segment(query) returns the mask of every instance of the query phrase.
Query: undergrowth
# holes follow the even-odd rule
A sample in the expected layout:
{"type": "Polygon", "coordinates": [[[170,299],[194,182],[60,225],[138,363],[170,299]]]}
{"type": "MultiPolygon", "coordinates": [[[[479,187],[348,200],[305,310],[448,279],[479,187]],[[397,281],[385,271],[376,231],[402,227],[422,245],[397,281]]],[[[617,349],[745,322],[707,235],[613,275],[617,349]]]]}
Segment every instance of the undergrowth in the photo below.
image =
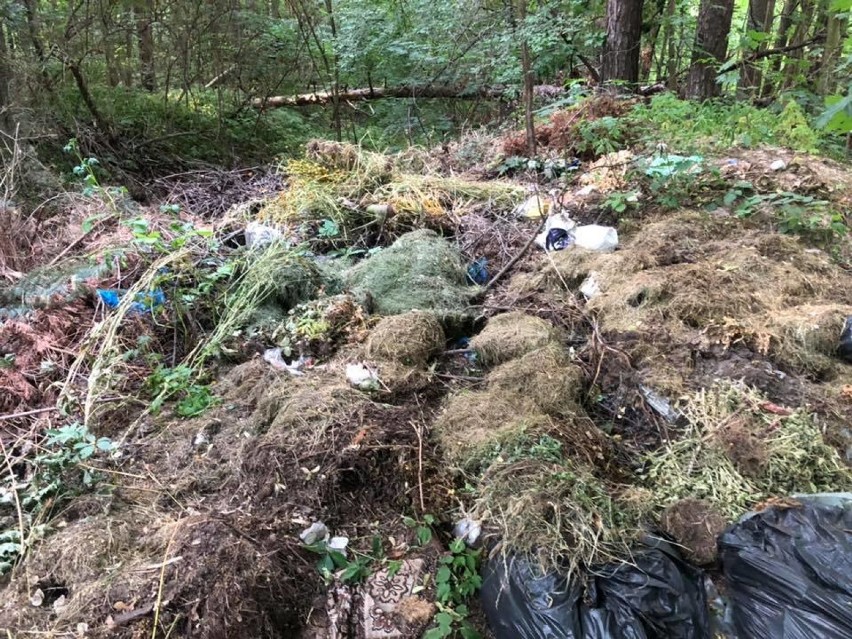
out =
{"type": "Polygon", "coordinates": [[[787,146],[797,152],[815,152],[824,145],[825,141],[820,133],[811,127],[803,111],[794,100],[788,100],[782,110],[756,107],[746,102],[711,101],[700,103],[680,99],[669,92],[652,97],[650,103],[637,105],[627,117],[627,123],[644,143],[654,146],[662,142],[683,152],[712,151],[723,152],[733,146],[754,147],[765,145],[787,146]]]}
{"type": "MultiPolygon", "coordinates": [[[[98,470],[89,463],[95,457],[112,453],[116,447],[110,438],[97,437],[78,421],[53,429],[48,429],[36,455],[17,460],[18,473],[2,474],[4,479],[0,485],[0,515],[5,511],[16,513],[11,517],[0,517],[0,523],[6,523],[6,527],[0,526],[0,575],[10,571],[18,560],[24,556],[28,548],[47,533],[49,516],[78,494],[96,489],[102,478],[98,470]]],[[[4,450],[7,467],[12,469],[9,453],[4,450]]]]}

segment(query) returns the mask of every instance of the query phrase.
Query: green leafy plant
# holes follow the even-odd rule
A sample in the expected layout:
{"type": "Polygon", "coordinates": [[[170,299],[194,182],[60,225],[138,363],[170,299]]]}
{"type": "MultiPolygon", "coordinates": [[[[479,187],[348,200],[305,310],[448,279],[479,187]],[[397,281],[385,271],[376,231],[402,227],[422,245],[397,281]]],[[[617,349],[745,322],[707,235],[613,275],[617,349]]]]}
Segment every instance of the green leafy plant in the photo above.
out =
{"type": "Polygon", "coordinates": [[[764,194],[747,194],[752,186],[748,183],[736,183],[742,186],[733,188],[726,194],[723,202],[728,207],[738,201],[734,211],[739,218],[749,218],[763,211],[769,212],[777,217],[779,232],[800,235],[817,244],[826,245],[833,244],[849,232],[842,214],[832,209],[827,201],[817,199],[813,197],[792,192],[780,192],[764,194]]]}
{"type": "Polygon", "coordinates": [[[25,479],[21,480],[9,476],[0,483],[0,505],[19,503],[21,518],[17,523],[18,527],[0,530],[0,575],[10,570],[29,544],[44,535],[47,526],[42,523],[34,524],[33,520],[50,504],[55,506],[58,501],[95,487],[100,479],[99,474],[88,464],[92,458],[100,454],[112,454],[117,446],[108,438],[95,436],[82,423],[74,422],[55,429],[48,429],[38,454],[26,462],[29,467],[23,475],[25,479]]]}
{"type": "Polygon", "coordinates": [[[603,155],[617,151],[624,147],[624,134],[622,128],[622,124],[618,118],[608,116],[598,119],[582,120],[576,128],[581,140],[578,144],[578,152],[583,153],[591,153],[597,156],[603,155]]]}
{"type": "Polygon", "coordinates": [[[634,191],[616,191],[608,194],[601,204],[602,208],[612,211],[619,214],[626,212],[628,208],[638,203],[638,194],[634,191]]]}
{"type": "Polygon", "coordinates": [[[443,639],[457,634],[465,639],[477,639],[480,635],[468,621],[469,611],[466,602],[481,588],[482,580],[478,570],[482,551],[468,548],[463,539],[454,539],[449,546],[449,553],[439,560],[439,566],[435,576],[435,593],[438,610],[434,619],[436,626],[428,630],[423,635],[424,639],[443,639]]]}
{"type": "MultiPolygon", "coordinates": [[[[313,544],[305,546],[306,549],[321,556],[316,565],[318,572],[328,584],[333,580],[335,574],[339,573],[339,578],[342,583],[359,583],[371,574],[371,568],[376,562],[386,562],[381,538],[375,535],[372,540],[372,548],[369,554],[353,552],[353,559],[348,558],[344,552],[329,547],[325,540],[321,540],[313,544]]],[[[402,565],[400,561],[388,562],[388,573],[391,578],[397,573],[402,565]]]]}
{"type": "Polygon", "coordinates": [[[208,386],[196,383],[193,369],[185,364],[172,368],[160,366],[147,378],[146,383],[152,397],[150,409],[153,414],[157,414],[165,402],[171,399],[177,399],[175,410],[179,416],[187,418],[197,416],[215,404],[217,400],[212,394],[208,386]]]}
{"type": "MultiPolygon", "coordinates": [[[[467,639],[477,639],[481,636],[468,621],[469,611],[466,603],[481,587],[481,577],[478,572],[482,551],[469,548],[462,539],[454,539],[449,545],[449,553],[440,558],[434,580],[436,604],[438,611],[434,618],[435,626],[424,633],[423,639],[443,639],[457,635],[467,639]]],[[[434,515],[424,514],[421,522],[409,516],[403,518],[403,523],[414,531],[417,545],[424,547],[433,540],[433,526],[436,522],[434,515]]]]}

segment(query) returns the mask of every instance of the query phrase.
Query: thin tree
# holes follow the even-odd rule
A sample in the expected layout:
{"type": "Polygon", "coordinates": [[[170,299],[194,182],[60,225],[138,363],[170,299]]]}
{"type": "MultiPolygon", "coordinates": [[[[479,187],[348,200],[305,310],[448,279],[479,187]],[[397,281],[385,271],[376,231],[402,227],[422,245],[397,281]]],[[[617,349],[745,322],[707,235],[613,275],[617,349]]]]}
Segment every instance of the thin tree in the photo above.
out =
{"type": "Polygon", "coordinates": [[[722,63],[726,56],[734,5],[734,0],[701,0],[690,70],[687,82],[686,93],[688,97],[700,100],[708,99],[719,95],[720,87],[716,80],[718,65],[722,63]]]}
{"type": "Polygon", "coordinates": [[[639,82],[640,45],[641,37],[643,0],[607,0],[606,41],[604,46],[601,70],[601,79],[602,83],[619,82],[635,85],[639,82]]]}
{"type": "MultiPolygon", "coordinates": [[[[747,37],[754,33],[759,34],[759,40],[754,48],[754,52],[760,52],[766,48],[766,40],[771,32],[774,16],[775,0],[749,0],[748,14],[746,23],[747,37]]],[[[738,88],[739,96],[743,98],[754,98],[759,91],[762,80],[762,73],[760,68],[755,62],[747,61],[741,67],[738,88]]]]}

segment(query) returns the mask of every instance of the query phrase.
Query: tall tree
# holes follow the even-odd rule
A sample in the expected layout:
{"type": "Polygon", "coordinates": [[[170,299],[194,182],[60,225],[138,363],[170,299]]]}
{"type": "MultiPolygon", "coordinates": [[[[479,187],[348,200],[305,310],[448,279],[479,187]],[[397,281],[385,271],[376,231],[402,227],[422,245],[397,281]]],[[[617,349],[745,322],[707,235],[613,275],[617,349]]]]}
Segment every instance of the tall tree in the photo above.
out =
{"type": "Polygon", "coordinates": [[[606,39],[603,52],[601,71],[601,81],[605,83],[619,81],[634,85],[639,83],[640,46],[642,23],[642,15],[644,0],[607,0],[606,25],[606,39]]]}
{"type": "Polygon", "coordinates": [[[734,0],[701,0],[690,70],[687,82],[686,93],[688,97],[701,100],[712,98],[719,94],[719,86],[716,81],[718,65],[723,62],[726,56],[734,5],[734,0]]]}
{"type": "Polygon", "coordinates": [[[154,55],[153,19],[154,13],[154,0],[135,0],[134,8],[140,67],[141,86],[149,91],[156,91],[156,81],[154,55]]]}
{"type": "Polygon", "coordinates": [[[829,14],[827,23],[826,36],[817,87],[817,92],[824,96],[833,92],[838,83],[838,79],[835,73],[835,67],[843,49],[843,43],[848,29],[849,21],[847,14],[836,11],[829,14]]]}
{"type": "MultiPolygon", "coordinates": [[[[754,43],[747,55],[752,52],[760,52],[766,48],[766,42],[771,32],[774,18],[775,0],[750,0],[748,10],[746,26],[746,40],[754,43]]],[[[760,68],[755,62],[747,61],[741,67],[738,91],[741,98],[754,98],[759,91],[762,80],[762,73],[760,68]]]]}

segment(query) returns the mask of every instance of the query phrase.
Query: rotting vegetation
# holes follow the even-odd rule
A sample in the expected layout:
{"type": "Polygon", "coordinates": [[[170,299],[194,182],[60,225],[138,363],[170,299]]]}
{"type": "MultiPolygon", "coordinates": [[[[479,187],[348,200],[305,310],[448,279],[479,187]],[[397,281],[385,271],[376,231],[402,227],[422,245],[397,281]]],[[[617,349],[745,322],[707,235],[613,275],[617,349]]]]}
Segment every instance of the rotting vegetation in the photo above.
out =
{"type": "MultiPolygon", "coordinates": [[[[512,216],[529,175],[494,181],[429,170],[432,154],[386,156],[331,142],[315,142],[305,158],[280,167],[291,184],[257,206],[239,207],[213,225],[151,212],[144,226],[114,209],[80,242],[78,255],[118,256],[124,267],[86,275],[75,290],[2,325],[0,343],[14,365],[0,367],[4,413],[20,413],[0,435],[10,478],[0,485],[1,565],[8,565],[0,627],[72,634],[84,623],[88,636],[325,637],[342,579],[317,571],[317,550],[301,544],[298,533],[316,520],[350,541],[346,564],[336,566],[354,582],[413,558],[435,573],[449,541],[448,526],[464,514],[482,524],[489,557],[498,562],[501,552],[527,552],[546,566],[578,571],[610,561],[628,560],[635,541],[647,531],[670,535],[696,564],[713,563],[715,534],[727,523],[764,502],[800,492],[848,490],[852,369],[835,354],[839,330],[852,311],[847,247],[805,234],[783,234],[769,209],[748,217],[697,206],[725,194],[738,175],[687,184],[691,204],[674,213],[657,200],[643,167],[655,153],[634,152],[600,160],[588,174],[623,160],[627,165],[614,182],[568,177],[551,203],[567,202],[580,222],[598,222],[614,189],[634,188],[644,196],[619,218],[620,249],[607,255],[574,248],[554,253],[527,252],[502,279],[487,287],[471,284],[466,266],[487,255],[492,275],[523,251],[540,222],[512,216]],[[277,236],[266,246],[243,246],[246,221],[270,222],[277,236]],[[360,388],[346,378],[350,364],[375,372],[376,383],[360,388]],[[96,289],[123,289],[117,309],[92,304],[96,289]],[[62,453],[57,485],[43,485],[49,454],[62,453]],[[65,442],[42,436],[75,420],[83,425],[65,442]],[[160,289],[167,302],[134,308],[138,295],[160,289]],[[587,300],[578,290],[591,277],[599,290],[587,300]],[[267,361],[269,347],[280,347],[284,368],[267,361]],[[598,184],[591,196],[578,193],[588,182],[598,184]]],[[[767,192],[791,176],[770,171],[756,152],[749,178],[767,192]]],[[[428,579],[412,605],[432,612],[437,588],[428,579]]],[[[836,183],[819,196],[848,203],[849,183],[836,183]]],[[[407,636],[417,636],[432,620],[428,613],[407,636]]],[[[814,175],[822,162],[834,180],[836,165],[813,158],[814,175]]]]}

